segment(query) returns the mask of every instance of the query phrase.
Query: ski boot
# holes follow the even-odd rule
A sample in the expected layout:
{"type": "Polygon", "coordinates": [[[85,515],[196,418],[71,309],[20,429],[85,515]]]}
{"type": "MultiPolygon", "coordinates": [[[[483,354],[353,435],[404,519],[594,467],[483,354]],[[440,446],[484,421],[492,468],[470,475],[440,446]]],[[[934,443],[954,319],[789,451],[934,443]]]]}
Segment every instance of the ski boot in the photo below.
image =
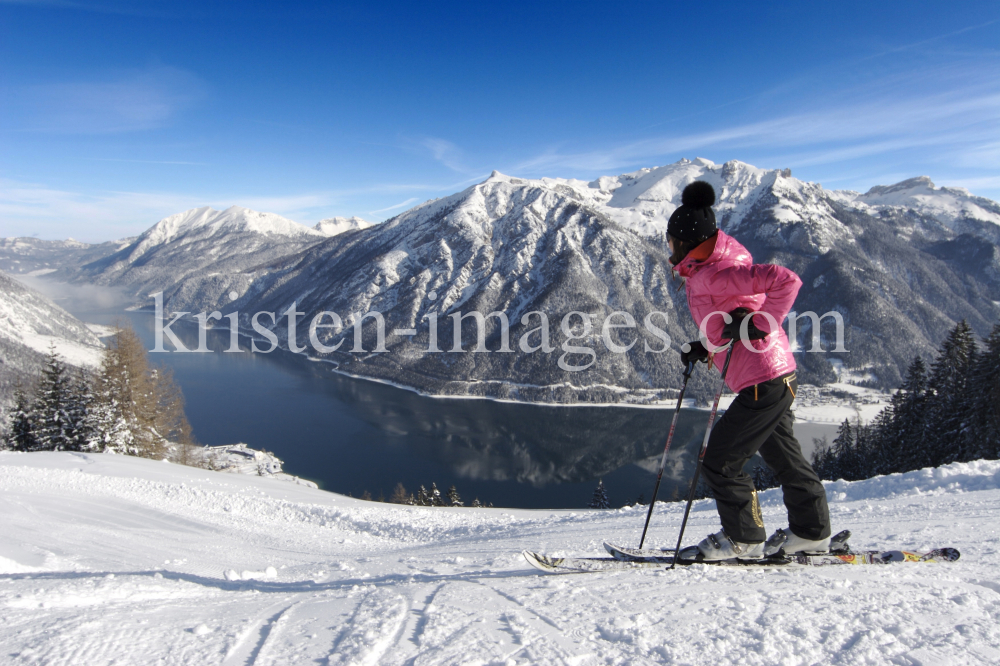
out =
{"type": "Polygon", "coordinates": [[[764,557],[770,557],[803,553],[809,555],[818,555],[830,553],[831,537],[818,540],[808,540],[797,536],[786,527],[775,531],[765,544],[764,557]]]}
{"type": "Polygon", "coordinates": [[[709,535],[696,546],[692,546],[682,549],[678,555],[678,559],[694,561],[718,561],[739,559],[744,560],[758,560],[765,556],[765,542],[748,544],[734,541],[721,530],[717,533],[709,535]]]}

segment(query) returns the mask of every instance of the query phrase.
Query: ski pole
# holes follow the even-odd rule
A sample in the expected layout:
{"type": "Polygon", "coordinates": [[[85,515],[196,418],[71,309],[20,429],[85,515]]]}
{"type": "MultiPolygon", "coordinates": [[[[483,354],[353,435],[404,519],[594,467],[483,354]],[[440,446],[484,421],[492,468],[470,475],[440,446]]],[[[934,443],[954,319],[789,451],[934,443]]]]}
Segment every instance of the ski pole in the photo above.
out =
{"type": "Polygon", "coordinates": [[[725,386],[725,379],[735,344],[731,342],[722,371],[720,384],[715,396],[706,431],[697,461],[695,472],[692,480],[686,507],[678,539],[670,569],[674,569],[680,550],[683,536],[693,501],[703,462],[721,396],[725,386]]]}
{"type": "Polygon", "coordinates": [[[661,481],[667,457],[674,435],[676,426],[687,384],[694,369],[694,362],[690,361],[683,373],[684,379],[673,416],[665,446],[661,459],[653,492],[639,546],[642,549],[661,481]]]}

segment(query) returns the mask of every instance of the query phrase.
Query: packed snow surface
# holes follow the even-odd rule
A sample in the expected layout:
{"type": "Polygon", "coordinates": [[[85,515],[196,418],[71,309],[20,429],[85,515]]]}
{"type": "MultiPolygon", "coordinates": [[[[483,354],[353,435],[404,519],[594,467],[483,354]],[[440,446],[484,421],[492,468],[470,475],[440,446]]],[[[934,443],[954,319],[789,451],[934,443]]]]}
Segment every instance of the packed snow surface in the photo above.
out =
{"type": "MultiPolygon", "coordinates": [[[[575,664],[994,664],[1000,662],[1000,577],[996,565],[1000,542],[1000,461],[981,461],[858,482],[828,483],[834,529],[852,529],[854,548],[957,547],[964,553],[959,563],[854,567],[738,569],[697,565],[673,571],[649,570],[600,574],[546,575],[529,568],[518,553],[525,548],[556,554],[601,554],[602,539],[635,544],[643,523],[644,509],[566,511],[404,507],[365,502],[274,479],[226,474],[113,455],[61,453],[0,454],[0,662],[18,664],[575,664]]],[[[683,507],[672,503],[656,510],[651,529],[653,546],[673,545],[683,507]]],[[[699,501],[694,508],[686,542],[692,542],[718,527],[712,501],[699,501]]],[[[779,490],[761,494],[765,519],[771,529],[785,525],[779,490]]]]}

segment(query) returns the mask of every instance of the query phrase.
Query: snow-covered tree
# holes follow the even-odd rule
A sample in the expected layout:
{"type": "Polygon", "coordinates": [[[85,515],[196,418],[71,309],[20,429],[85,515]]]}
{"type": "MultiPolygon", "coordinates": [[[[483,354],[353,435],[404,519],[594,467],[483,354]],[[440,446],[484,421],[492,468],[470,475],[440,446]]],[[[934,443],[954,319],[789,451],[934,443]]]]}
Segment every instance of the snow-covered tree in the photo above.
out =
{"type": "Polygon", "coordinates": [[[416,505],[421,506],[429,506],[429,494],[425,486],[421,485],[417,492],[416,499],[416,505]]]}
{"type": "Polygon", "coordinates": [[[601,509],[606,509],[610,508],[610,503],[603,484],[603,480],[599,480],[598,485],[595,490],[591,501],[589,505],[590,508],[601,509]]]}
{"type": "Polygon", "coordinates": [[[464,506],[464,502],[462,502],[456,487],[455,485],[451,485],[447,493],[448,505],[451,506],[464,506]]]}
{"type": "Polygon", "coordinates": [[[446,506],[445,501],[439,489],[437,488],[436,483],[432,482],[432,487],[429,494],[429,505],[434,506],[446,506]]]}
{"type": "Polygon", "coordinates": [[[10,416],[10,420],[8,440],[8,447],[16,451],[32,451],[38,448],[33,417],[33,407],[31,399],[20,383],[15,386],[14,399],[14,406],[10,416]]]}
{"type": "Polygon", "coordinates": [[[33,414],[35,428],[36,450],[58,451],[73,450],[77,432],[77,426],[71,418],[73,397],[70,392],[70,380],[68,376],[67,367],[53,347],[47,352],[37,391],[33,414]]]}

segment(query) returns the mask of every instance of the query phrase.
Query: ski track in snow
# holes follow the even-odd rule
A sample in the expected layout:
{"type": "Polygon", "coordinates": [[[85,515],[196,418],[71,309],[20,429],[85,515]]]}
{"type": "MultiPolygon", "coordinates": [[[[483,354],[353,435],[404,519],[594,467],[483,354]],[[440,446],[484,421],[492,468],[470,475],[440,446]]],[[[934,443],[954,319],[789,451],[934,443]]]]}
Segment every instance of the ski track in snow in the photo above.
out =
{"type": "MultiPolygon", "coordinates": [[[[543,575],[528,567],[519,554],[525,548],[557,555],[602,555],[601,541],[637,542],[644,518],[642,508],[605,511],[539,511],[500,509],[429,509],[368,503],[273,479],[223,474],[121,456],[61,453],[0,454],[0,664],[300,664],[358,665],[509,664],[921,664],[1000,664],[1000,534],[1000,461],[982,461],[852,483],[827,483],[834,529],[852,529],[854,548],[958,546],[963,555],[958,563],[854,567],[738,569],[705,566],[575,575],[543,575]]],[[[684,506],[670,503],[656,510],[651,528],[653,546],[673,546],[684,506]]],[[[693,543],[718,527],[712,501],[700,501],[694,507],[685,542],[693,543]]],[[[768,530],[784,526],[780,490],[760,493],[768,530]]]]}

